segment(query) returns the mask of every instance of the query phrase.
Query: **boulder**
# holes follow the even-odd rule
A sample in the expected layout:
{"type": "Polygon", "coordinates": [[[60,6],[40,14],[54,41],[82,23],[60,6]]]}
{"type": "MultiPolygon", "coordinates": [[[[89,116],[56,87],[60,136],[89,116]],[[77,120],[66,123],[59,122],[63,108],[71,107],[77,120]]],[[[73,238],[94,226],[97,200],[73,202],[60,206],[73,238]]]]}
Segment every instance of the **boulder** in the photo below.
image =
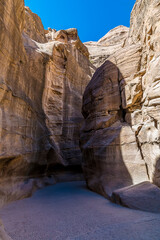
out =
{"type": "Polygon", "coordinates": [[[3,240],[13,240],[11,238],[6,232],[1,220],[0,221],[0,239],[3,240]]]}
{"type": "Polygon", "coordinates": [[[113,202],[121,205],[126,207],[138,210],[146,211],[151,212],[160,213],[160,189],[155,185],[151,183],[146,181],[136,185],[134,185],[120,189],[113,191],[112,196],[111,198],[113,202]]]}

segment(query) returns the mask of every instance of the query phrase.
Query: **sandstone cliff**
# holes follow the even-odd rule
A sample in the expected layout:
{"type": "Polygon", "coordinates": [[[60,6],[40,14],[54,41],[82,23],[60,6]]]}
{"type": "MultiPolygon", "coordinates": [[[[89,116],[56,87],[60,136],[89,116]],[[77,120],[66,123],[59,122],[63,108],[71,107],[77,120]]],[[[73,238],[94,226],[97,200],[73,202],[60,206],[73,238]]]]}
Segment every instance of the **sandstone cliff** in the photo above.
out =
{"type": "MultiPolygon", "coordinates": [[[[159,115],[160,107],[160,56],[159,58],[160,50],[160,43],[159,39],[160,35],[160,5],[159,1],[155,0],[151,1],[137,1],[132,12],[131,19],[131,26],[128,40],[129,44],[141,44],[142,50],[140,65],[139,74],[137,74],[140,80],[139,85],[142,95],[140,103],[140,108],[135,110],[131,118],[132,122],[131,123],[137,132],[137,137],[139,141],[141,151],[148,169],[149,179],[160,186],[160,113],[159,115]]],[[[135,85],[138,87],[138,84],[135,85]]]]}
{"type": "Polygon", "coordinates": [[[53,174],[54,166],[58,164],[64,166],[73,165],[80,166],[81,162],[81,155],[79,147],[79,134],[81,123],[83,119],[81,113],[81,101],[83,92],[92,75],[94,68],[88,59],[89,54],[87,49],[79,39],[76,29],[70,29],[66,31],[58,31],[52,41],[47,42],[46,32],[39,17],[31,12],[29,8],[24,8],[24,4],[23,0],[9,0],[0,2],[0,13],[1,17],[0,22],[0,67],[1,71],[0,78],[0,167],[0,177],[15,176],[39,176],[47,174],[53,174]]]}
{"type": "MultiPolygon", "coordinates": [[[[160,93],[159,88],[160,84],[159,69],[159,55],[160,17],[160,6],[159,1],[155,1],[138,0],[133,9],[131,16],[131,25],[128,36],[117,51],[112,52],[105,63],[97,70],[85,91],[83,101],[83,113],[85,121],[81,134],[81,146],[84,158],[83,167],[88,186],[92,189],[108,197],[114,189],[149,180],[160,186],[160,177],[159,173],[160,159],[160,117],[159,113],[160,107],[160,93]]],[[[119,43],[123,40],[120,38],[119,43]]]]}
{"type": "Polygon", "coordinates": [[[88,82],[89,82],[94,69],[90,63],[88,59],[89,54],[87,49],[81,42],[78,37],[76,29],[70,29],[65,31],[58,31],[55,35],[55,39],[52,43],[53,47],[53,53],[52,57],[48,62],[46,67],[45,84],[43,99],[43,108],[47,117],[46,122],[49,129],[51,133],[51,139],[53,139],[57,146],[59,152],[64,160],[64,164],[69,165],[81,165],[81,152],[79,146],[79,130],[81,126],[83,119],[81,112],[82,102],[82,95],[88,82]]]}
{"type": "Polygon", "coordinates": [[[43,43],[47,42],[46,36],[45,35],[45,31],[41,20],[39,16],[31,11],[28,7],[25,7],[24,25],[24,30],[29,37],[34,40],[38,42],[43,43]]]}
{"type": "Polygon", "coordinates": [[[114,53],[122,48],[125,43],[125,39],[126,40],[128,36],[129,30],[127,27],[123,26],[119,26],[111,30],[103,37],[97,42],[88,42],[84,43],[87,48],[88,48],[90,55],[90,61],[95,65],[93,66],[99,67],[105,62],[108,57],[114,53]]]}
{"type": "Polygon", "coordinates": [[[2,1],[0,7],[1,18],[0,23],[1,28],[0,35],[0,67],[1,71],[0,78],[0,155],[0,162],[1,176],[12,175],[31,175],[37,163],[37,172],[38,170],[38,166],[42,165],[46,165],[46,155],[50,146],[48,138],[48,131],[45,125],[45,116],[41,106],[41,101],[43,92],[44,84],[43,76],[45,71],[44,66],[44,60],[40,53],[35,52],[35,58],[33,62],[32,51],[29,56],[28,56],[23,45],[22,37],[22,33],[24,25],[24,4],[23,0],[19,0],[13,1],[10,0],[6,1],[2,1]],[[35,93],[35,88],[36,90],[36,96],[35,93]]]}

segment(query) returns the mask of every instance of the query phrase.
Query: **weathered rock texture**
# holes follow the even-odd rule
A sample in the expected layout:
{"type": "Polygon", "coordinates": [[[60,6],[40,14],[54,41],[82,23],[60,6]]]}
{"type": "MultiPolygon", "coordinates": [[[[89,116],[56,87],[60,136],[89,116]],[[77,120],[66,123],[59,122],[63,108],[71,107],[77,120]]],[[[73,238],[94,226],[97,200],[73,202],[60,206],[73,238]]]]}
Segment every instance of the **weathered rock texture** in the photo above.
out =
{"type": "Polygon", "coordinates": [[[15,1],[1,1],[0,10],[1,15],[0,24],[1,28],[0,35],[0,44],[1,48],[0,57],[0,66],[1,70],[0,79],[0,142],[1,140],[0,149],[0,176],[13,175],[17,176],[32,175],[32,172],[36,169],[37,173],[40,171],[44,172],[43,168],[47,165],[46,158],[48,151],[51,147],[48,136],[49,134],[45,122],[45,115],[42,109],[42,98],[44,86],[45,60],[43,56],[32,48],[25,50],[22,39],[22,32],[24,24],[24,6],[23,0],[15,1]]]}
{"type": "Polygon", "coordinates": [[[32,39],[38,42],[43,43],[47,42],[46,36],[45,35],[45,31],[41,20],[39,16],[31,11],[28,7],[25,7],[25,14],[24,29],[25,33],[32,39]]]}
{"type": "Polygon", "coordinates": [[[160,213],[160,200],[159,202],[160,196],[160,189],[156,186],[153,184],[149,182],[142,182],[142,183],[135,185],[134,185],[120,189],[117,190],[113,192],[112,197],[112,201],[116,203],[133,209],[146,211],[151,212],[160,213]]]}
{"type": "Polygon", "coordinates": [[[131,19],[131,27],[128,40],[129,44],[135,44],[139,43],[142,47],[140,66],[139,73],[137,73],[137,78],[139,79],[139,83],[132,87],[131,90],[132,92],[135,87],[138,89],[138,84],[141,91],[141,97],[139,109],[135,109],[131,116],[131,123],[133,127],[136,132],[143,158],[146,163],[150,180],[160,186],[160,113],[159,115],[160,107],[160,40],[159,42],[160,34],[160,2],[156,0],[150,1],[137,1],[132,12],[131,19]]]}
{"type": "Polygon", "coordinates": [[[82,102],[82,96],[86,86],[90,79],[94,69],[90,63],[88,59],[89,54],[87,49],[81,42],[78,37],[76,29],[70,29],[65,31],[63,30],[56,32],[54,38],[55,40],[51,42],[53,49],[53,56],[48,62],[46,68],[45,82],[45,86],[43,98],[43,108],[47,117],[46,121],[47,125],[50,130],[51,134],[51,139],[56,143],[58,150],[62,157],[65,161],[64,164],[75,165],[81,165],[81,152],[79,146],[79,130],[81,126],[83,119],[81,112],[82,102]]]}
{"type": "Polygon", "coordinates": [[[115,52],[121,49],[125,43],[126,38],[127,39],[129,31],[129,28],[128,28],[124,26],[119,26],[111,30],[103,37],[97,42],[88,42],[84,43],[87,48],[88,48],[90,55],[90,60],[96,67],[100,67],[106,60],[107,58],[115,52]]]}
{"type": "Polygon", "coordinates": [[[106,196],[110,196],[113,190],[118,188],[127,186],[141,182],[148,179],[160,186],[160,130],[159,126],[160,122],[160,117],[159,113],[160,107],[160,63],[159,59],[160,47],[159,43],[160,31],[160,6],[159,1],[155,1],[138,0],[133,9],[131,16],[131,26],[129,31],[129,35],[122,46],[110,56],[107,60],[96,72],[85,90],[83,104],[83,113],[85,120],[81,135],[81,143],[84,159],[83,167],[88,186],[92,189],[106,196]]]}
{"type": "Polygon", "coordinates": [[[47,29],[49,30],[45,30],[45,36],[48,42],[53,41],[55,38],[55,34],[57,31],[57,30],[49,28],[47,29]]]}
{"type": "Polygon", "coordinates": [[[78,144],[79,131],[82,119],[81,110],[81,100],[83,91],[91,76],[93,68],[88,59],[88,50],[81,42],[78,37],[76,29],[72,29],[65,31],[57,31],[54,41],[46,43],[45,31],[39,17],[31,12],[28,8],[24,8],[24,0],[2,0],[0,4],[0,73],[0,177],[8,176],[34,176],[52,173],[49,166],[57,164],[65,165],[79,165],[81,160],[80,152],[78,144]]]}

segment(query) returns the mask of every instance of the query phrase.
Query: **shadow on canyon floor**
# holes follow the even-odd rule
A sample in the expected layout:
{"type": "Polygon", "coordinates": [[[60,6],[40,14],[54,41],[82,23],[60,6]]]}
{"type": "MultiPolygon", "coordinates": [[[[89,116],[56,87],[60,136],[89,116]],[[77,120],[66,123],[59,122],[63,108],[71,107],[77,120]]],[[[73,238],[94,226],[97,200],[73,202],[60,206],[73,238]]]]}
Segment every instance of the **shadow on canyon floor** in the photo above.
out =
{"type": "Polygon", "coordinates": [[[31,198],[16,202],[11,204],[0,211],[1,216],[7,233],[15,240],[38,240],[42,239],[49,240],[53,239],[62,240],[70,239],[77,240],[90,240],[92,239],[97,240],[101,239],[114,240],[112,239],[121,240],[151,240],[149,239],[160,240],[160,234],[159,228],[160,220],[160,215],[156,214],[128,209],[114,204],[108,201],[99,195],[84,188],[85,184],[86,183],[80,182],[72,183],[60,183],[54,186],[50,186],[35,193],[31,198]]]}

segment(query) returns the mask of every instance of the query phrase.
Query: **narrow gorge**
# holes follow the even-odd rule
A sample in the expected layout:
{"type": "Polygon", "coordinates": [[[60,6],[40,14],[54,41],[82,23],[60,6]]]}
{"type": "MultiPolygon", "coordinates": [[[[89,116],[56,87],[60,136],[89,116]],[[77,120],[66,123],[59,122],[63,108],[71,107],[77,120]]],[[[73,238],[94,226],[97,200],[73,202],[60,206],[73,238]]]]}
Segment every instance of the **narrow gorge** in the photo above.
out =
{"type": "MultiPolygon", "coordinates": [[[[111,30],[97,42],[91,42],[82,43],[75,28],[65,30],[45,29],[39,16],[26,7],[23,0],[0,0],[0,190],[1,194],[0,203],[1,208],[14,201],[30,197],[37,190],[42,188],[47,197],[44,187],[57,184],[53,192],[58,192],[58,184],[61,184],[63,198],[65,198],[65,183],[73,182],[73,190],[78,203],[82,202],[78,198],[78,191],[79,183],[85,181],[87,188],[103,196],[93,195],[93,199],[97,196],[110,204],[117,203],[133,210],[124,209],[124,215],[127,220],[127,211],[133,211],[132,222],[136,214],[133,209],[142,210],[147,212],[137,212],[137,218],[156,219],[155,228],[160,220],[159,214],[154,217],[154,213],[160,213],[160,113],[160,5],[159,0],[137,0],[131,13],[130,28],[121,25],[111,30]]],[[[52,239],[78,239],[107,239],[103,229],[103,234],[92,235],[71,238],[67,235],[52,239]]],[[[0,240],[11,239],[5,232],[2,223],[0,223],[0,240]]],[[[124,238],[123,233],[121,238],[107,238],[117,240],[121,239],[138,240],[137,237],[124,238]]],[[[23,240],[41,239],[46,240],[51,239],[50,237],[24,238],[23,240]]],[[[88,197],[88,201],[92,201],[83,188],[79,190],[88,197]]],[[[153,239],[160,240],[160,230],[153,239]]],[[[35,200],[41,196],[38,190],[35,200]]],[[[140,239],[147,240],[152,238],[145,237],[140,239]]],[[[104,222],[102,217],[102,225],[106,220],[104,215],[104,222]]],[[[108,205],[107,213],[111,211],[108,205]]],[[[73,203],[73,209],[77,210],[73,203]]],[[[12,238],[16,240],[23,238],[12,238]]]]}

